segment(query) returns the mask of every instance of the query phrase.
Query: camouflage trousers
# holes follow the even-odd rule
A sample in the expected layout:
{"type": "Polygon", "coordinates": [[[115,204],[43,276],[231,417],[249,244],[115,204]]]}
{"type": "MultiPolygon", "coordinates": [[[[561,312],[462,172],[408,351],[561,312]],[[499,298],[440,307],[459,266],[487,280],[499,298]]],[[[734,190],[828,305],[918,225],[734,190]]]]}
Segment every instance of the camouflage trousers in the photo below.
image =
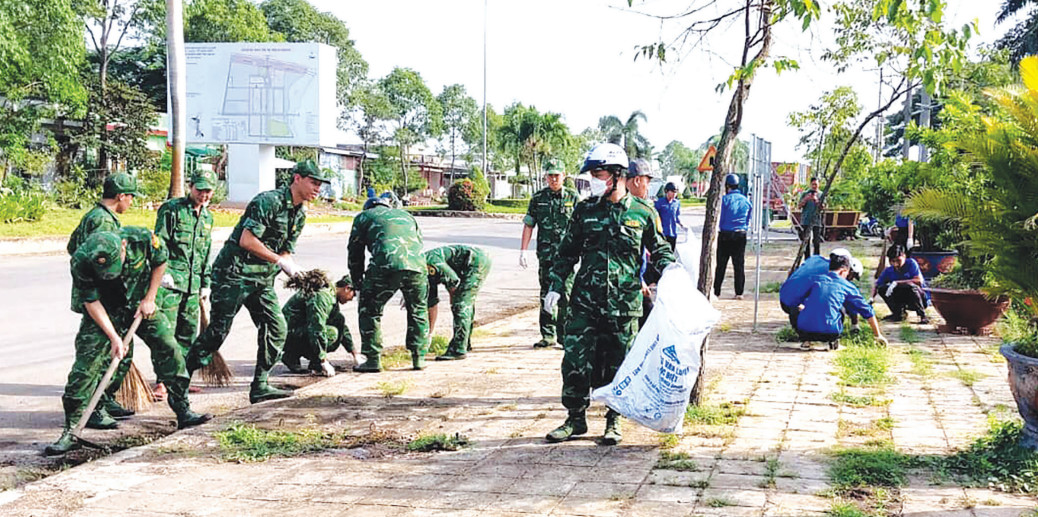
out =
{"type": "Polygon", "coordinates": [[[383,347],[380,323],[385,305],[398,289],[402,292],[407,312],[407,330],[406,345],[409,350],[424,355],[427,351],[430,338],[427,304],[428,283],[425,272],[405,271],[367,271],[359,292],[358,323],[362,345],[361,352],[369,358],[378,357],[383,347]]]}
{"type": "Polygon", "coordinates": [[[254,382],[266,382],[269,372],[278,361],[287,333],[287,325],[283,315],[273,286],[239,279],[215,279],[210,296],[212,302],[209,326],[193,343],[187,358],[187,369],[192,372],[208,364],[211,360],[213,353],[219,350],[229,334],[234,318],[243,306],[249,311],[251,317],[257,328],[257,356],[254,375],[254,382]]]}
{"type": "Polygon", "coordinates": [[[200,319],[200,297],[198,293],[186,293],[160,287],[157,297],[158,309],[164,313],[174,331],[174,336],[181,349],[182,354],[186,357],[191,346],[197,337],[200,319]]]}
{"type": "Polygon", "coordinates": [[[563,344],[564,352],[561,368],[563,380],[562,403],[572,413],[585,411],[590,404],[590,393],[592,389],[610,384],[638,332],[638,318],[634,316],[609,316],[578,307],[571,307],[567,323],[565,340],[563,344]]]}
{"type": "Polygon", "coordinates": [[[564,292],[560,293],[561,297],[553,314],[543,310],[543,299],[549,291],[550,283],[550,273],[553,263],[547,260],[540,260],[538,270],[540,289],[540,301],[542,309],[539,313],[539,322],[541,338],[545,341],[562,343],[564,339],[564,332],[569,298],[574,282],[574,275],[570,275],[566,281],[564,292]]]}
{"type": "MultiPolygon", "coordinates": [[[[62,399],[65,416],[65,425],[67,429],[75,426],[111,361],[109,338],[89,315],[84,315],[75,340],[75,359],[67,381],[62,399]]],[[[153,368],[159,381],[166,385],[168,404],[178,416],[190,409],[187,394],[189,380],[180,348],[175,341],[169,324],[164,314],[157,312],[152,318],[143,320],[135,334],[150,348],[153,368]]],[[[123,336],[132,323],[136,307],[107,311],[118,335],[123,336]]],[[[113,379],[107,391],[114,394],[122,382],[113,379]]]]}
{"type": "Polygon", "coordinates": [[[333,312],[326,323],[323,330],[328,347],[325,349],[311,338],[309,329],[302,327],[289,329],[285,342],[282,360],[286,365],[298,365],[301,357],[305,357],[313,364],[317,364],[326,359],[327,355],[342,346],[347,352],[352,354],[354,350],[354,345],[352,337],[346,323],[345,318],[341,312],[333,312]]]}
{"type": "Polygon", "coordinates": [[[450,300],[453,319],[453,336],[448,346],[447,353],[458,355],[464,354],[471,349],[471,337],[474,318],[476,296],[490,270],[490,259],[482,262],[478,270],[469,274],[450,296],[450,300]]]}

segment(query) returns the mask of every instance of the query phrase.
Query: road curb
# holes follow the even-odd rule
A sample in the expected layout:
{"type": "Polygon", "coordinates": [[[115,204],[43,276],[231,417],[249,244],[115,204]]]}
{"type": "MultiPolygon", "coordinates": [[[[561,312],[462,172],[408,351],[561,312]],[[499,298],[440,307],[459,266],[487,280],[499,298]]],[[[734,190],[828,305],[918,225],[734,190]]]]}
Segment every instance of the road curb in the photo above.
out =
{"type": "MultiPolygon", "coordinates": [[[[0,239],[0,256],[43,255],[65,253],[68,240],[68,237],[45,237],[41,238],[26,238],[0,239]]],[[[331,223],[316,223],[304,226],[301,236],[336,234],[345,234],[349,232],[352,225],[351,221],[331,223]]],[[[218,251],[217,246],[221,245],[231,234],[233,227],[219,227],[214,229],[212,234],[214,250],[218,251]]]]}
{"type": "Polygon", "coordinates": [[[414,210],[408,212],[412,215],[418,217],[446,217],[469,218],[487,218],[498,219],[519,220],[523,219],[524,214],[502,214],[479,212],[440,210],[414,210]]]}

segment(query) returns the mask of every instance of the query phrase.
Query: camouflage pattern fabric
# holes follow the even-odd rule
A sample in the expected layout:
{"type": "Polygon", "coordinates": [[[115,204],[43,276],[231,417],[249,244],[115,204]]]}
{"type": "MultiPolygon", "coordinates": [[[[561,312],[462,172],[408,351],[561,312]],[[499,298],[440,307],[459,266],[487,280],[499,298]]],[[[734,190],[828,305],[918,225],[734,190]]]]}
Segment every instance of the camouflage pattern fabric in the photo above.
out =
{"type": "Polygon", "coordinates": [[[403,210],[377,205],[361,212],[354,220],[347,244],[349,273],[355,285],[363,285],[365,272],[364,266],[365,250],[369,251],[371,256],[367,269],[367,274],[377,271],[384,272],[411,271],[425,273],[425,259],[422,253],[422,238],[417,223],[412,216],[403,210]]]}
{"type": "Polygon", "coordinates": [[[429,324],[427,306],[428,285],[425,271],[388,271],[376,269],[365,276],[358,295],[358,323],[362,345],[361,352],[369,358],[378,357],[383,349],[380,322],[384,306],[398,289],[403,295],[407,312],[407,324],[406,345],[408,349],[421,355],[426,354],[429,342],[429,324]]]}
{"type": "MultiPolygon", "coordinates": [[[[537,228],[537,256],[539,264],[538,271],[540,290],[539,298],[542,302],[550,287],[550,273],[558,247],[564,234],[575,206],[579,201],[579,196],[575,190],[564,187],[559,191],[554,191],[549,188],[542,189],[534,194],[530,201],[527,212],[523,220],[526,226],[537,228]]],[[[561,342],[570,291],[573,284],[573,278],[571,274],[566,280],[564,291],[555,311],[550,313],[542,309],[539,313],[540,334],[543,340],[561,342]]]]}
{"type": "Polygon", "coordinates": [[[640,316],[642,312],[642,298],[639,271],[642,259],[640,251],[644,248],[650,253],[652,267],[660,272],[676,260],[670,247],[658,232],[656,226],[657,216],[653,207],[643,200],[628,194],[615,203],[593,197],[578,204],[558,251],[557,259],[551,274],[551,290],[560,293],[564,291],[566,280],[579,260],[581,265],[574,282],[573,295],[570,301],[570,310],[576,307],[609,316],[640,316]]]}
{"type": "Polygon", "coordinates": [[[271,251],[278,254],[294,252],[295,244],[305,224],[305,211],[302,203],[293,206],[290,188],[286,187],[260,193],[252,199],[214,262],[211,272],[211,310],[210,325],[193,343],[187,358],[188,369],[192,372],[211,362],[212,354],[220,348],[228,335],[235,316],[244,305],[258,329],[257,338],[258,345],[254,382],[265,382],[271,369],[279,358],[288,330],[273,286],[279,267],[249,253],[238,244],[245,229],[249,230],[271,251]]]}
{"type": "Polygon", "coordinates": [[[436,248],[425,252],[428,271],[428,306],[433,307],[439,304],[438,287],[441,283],[451,291],[450,296],[454,333],[447,352],[456,355],[465,354],[471,347],[471,335],[474,316],[476,295],[490,271],[491,261],[490,255],[480,248],[462,245],[452,245],[436,248]]]}
{"type": "MultiPolygon", "coordinates": [[[[124,334],[128,329],[138,306],[148,290],[153,269],[165,263],[168,255],[160,240],[145,228],[127,227],[114,234],[127,246],[120,273],[114,278],[105,280],[98,276],[95,264],[104,264],[104,258],[119,254],[119,249],[109,249],[111,240],[105,238],[113,233],[99,232],[86,239],[73,255],[70,268],[73,280],[73,310],[84,314],[76,342],[76,358],[68,379],[63,399],[67,427],[75,424],[110,361],[109,339],[85,311],[84,304],[100,300],[119,335],[124,334]]],[[[171,408],[179,415],[188,410],[187,391],[188,380],[183,357],[175,341],[167,319],[160,311],[155,316],[142,322],[136,334],[150,347],[155,372],[160,381],[166,384],[171,408]]],[[[118,372],[105,392],[111,395],[121,386],[122,379],[118,372]]]]}
{"type": "Polygon", "coordinates": [[[116,231],[121,228],[121,224],[116,214],[110,210],[99,201],[96,205],[83,215],[78,225],[70,236],[67,246],[67,251],[71,256],[87,238],[94,233],[100,231],[116,231]]]}
{"type": "Polygon", "coordinates": [[[661,271],[676,260],[670,248],[658,231],[656,211],[647,202],[628,194],[615,203],[594,196],[578,204],[558,251],[557,261],[551,272],[552,291],[561,293],[565,287],[565,281],[578,261],[582,264],[574,282],[563,344],[564,354],[562,365],[563,388],[562,395],[563,404],[572,412],[586,409],[591,388],[609,384],[638,330],[638,318],[642,312],[640,269],[643,249],[649,251],[652,266],[661,271]]]}
{"type": "Polygon", "coordinates": [[[200,311],[200,290],[210,287],[211,267],[209,261],[212,239],[213,215],[204,205],[196,213],[189,196],[166,201],[157,212],[155,233],[164,243],[169,251],[169,259],[166,272],[173,278],[174,286],[160,288],[158,298],[159,307],[165,314],[175,332],[175,337],[185,356],[198,334],[200,311]]]}
{"type": "Polygon", "coordinates": [[[353,341],[343,315],[336,300],[336,287],[328,287],[317,292],[310,294],[298,292],[289,299],[282,309],[289,330],[285,342],[282,360],[286,364],[298,365],[300,357],[305,357],[312,363],[319,363],[327,358],[327,354],[331,353],[343,345],[347,352],[353,353],[354,348],[353,341]]]}
{"type": "Polygon", "coordinates": [[[630,316],[616,317],[580,307],[572,307],[567,324],[563,358],[561,369],[563,380],[562,403],[570,413],[584,412],[590,404],[590,392],[595,388],[607,385],[612,381],[638,331],[638,318],[630,316]]]}

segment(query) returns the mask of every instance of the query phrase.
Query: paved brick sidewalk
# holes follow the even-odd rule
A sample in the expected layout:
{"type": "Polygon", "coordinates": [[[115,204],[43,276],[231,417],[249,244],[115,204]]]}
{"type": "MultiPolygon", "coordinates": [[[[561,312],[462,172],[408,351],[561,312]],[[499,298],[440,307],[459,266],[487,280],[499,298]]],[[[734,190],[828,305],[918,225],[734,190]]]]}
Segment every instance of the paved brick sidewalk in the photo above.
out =
{"type": "MultiPolygon", "coordinates": [[[[536,337],[536,311],[523,313],[478,329],[470,360],[431,364],[425,372],[393,371],[377,375],[345,374],[301,390],[293,399],[249,407],[211,424],[102,459],[0,495],[0,515],[358,515],[738,515],[771,516],[824,515],[832,501],[820,495],[827,489],[827,449],[837,445],[854,445],[868,439],[847,430],[889,416],[894,422],[886,437],[905,452],[944,453],[964,445],[986,427],[986,412],[1000,404],[1012,406],[1003,363],[992,362],[991,339],[946,338],[921,330],[923,341],[912,345],[928,358],[932,371],[923,376],[908,354],[896,354],[897,382],[878,395],[893,400],[889,405],[858,407],[835,403],[830,396],[840,390],[828,352],[805,352],[774,341],[773,334],[786,320],[773,299],[762,302],[761,333],[752,334],[747,319],[753,302],[719,301],[725,320],[714,335],[707,359],[710,405],[726,403],[744,410],[734,425],[689,426],[681,438],[668,438],[627,422],[622,446],[608,448],[595,443],[604,426],[602,407],[592,411],[590,437],[556,445],[545,444],[542,437],[566,417],[559,403],[561,351],[531,349],[536,337]],[[270,429],[312,427],[347,431],[358,436],[389,433],[408,438],[423,433],[461,433],[471,438],[473,446],[458,452],[408,453],[379,444],[245,464],[223,462],[211,434],[237,419],[270,429]],[[669,453],[686,452],[696,464],[685,471],[657,468],[663,444],[669,453]],[[969,370],[972,386],[944,373],[969,370]],[[384,391],[403,388],[403,394],[386,399],[384,391]]],[[[920,478],[902,491],[901,515],[1017,516],[1035,507],[1035,499],[931,484],[920,478]]],[[[897,326],[885,329],[897,350],[910,348],[899,340],[897,326]]]]}

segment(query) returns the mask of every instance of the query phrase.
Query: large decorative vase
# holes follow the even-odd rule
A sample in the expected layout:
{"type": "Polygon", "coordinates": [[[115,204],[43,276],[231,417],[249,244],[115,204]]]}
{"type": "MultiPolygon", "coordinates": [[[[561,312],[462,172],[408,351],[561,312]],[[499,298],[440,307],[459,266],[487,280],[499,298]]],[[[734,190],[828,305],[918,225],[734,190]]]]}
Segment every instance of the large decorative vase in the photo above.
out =
{"type": "Polygon", "coordinates": [[[929,280],[942,273],[948,273],[953,269],[957,261],[958,251],[917,251],[913,250],[910,255],[918,264],[925,280],[929,280]]]}
{"type": "Polygon", "coordinates": [[[1032,449],[1038,449],[1038,359],[1019,354],[1013,350],[1013,345],[1008,343],[1002,345],[1000,352],[1006,358],[1008,365],[1008,381],[1020,414],[1025,424],[1021,438],[1020,445],[1032,449]]]}
{"type": "Polygon", "coordinates": [[[932,304],[945,320],[946,324],[938,326],[938,331],[944,333],[961,333],[971,335],[985,335],[990,334],[995,322],[1008,308],[1010,300],[1006,297],[1001,297],[994,299],[988,299],[981,291],[930,288],[932,304]]]}

